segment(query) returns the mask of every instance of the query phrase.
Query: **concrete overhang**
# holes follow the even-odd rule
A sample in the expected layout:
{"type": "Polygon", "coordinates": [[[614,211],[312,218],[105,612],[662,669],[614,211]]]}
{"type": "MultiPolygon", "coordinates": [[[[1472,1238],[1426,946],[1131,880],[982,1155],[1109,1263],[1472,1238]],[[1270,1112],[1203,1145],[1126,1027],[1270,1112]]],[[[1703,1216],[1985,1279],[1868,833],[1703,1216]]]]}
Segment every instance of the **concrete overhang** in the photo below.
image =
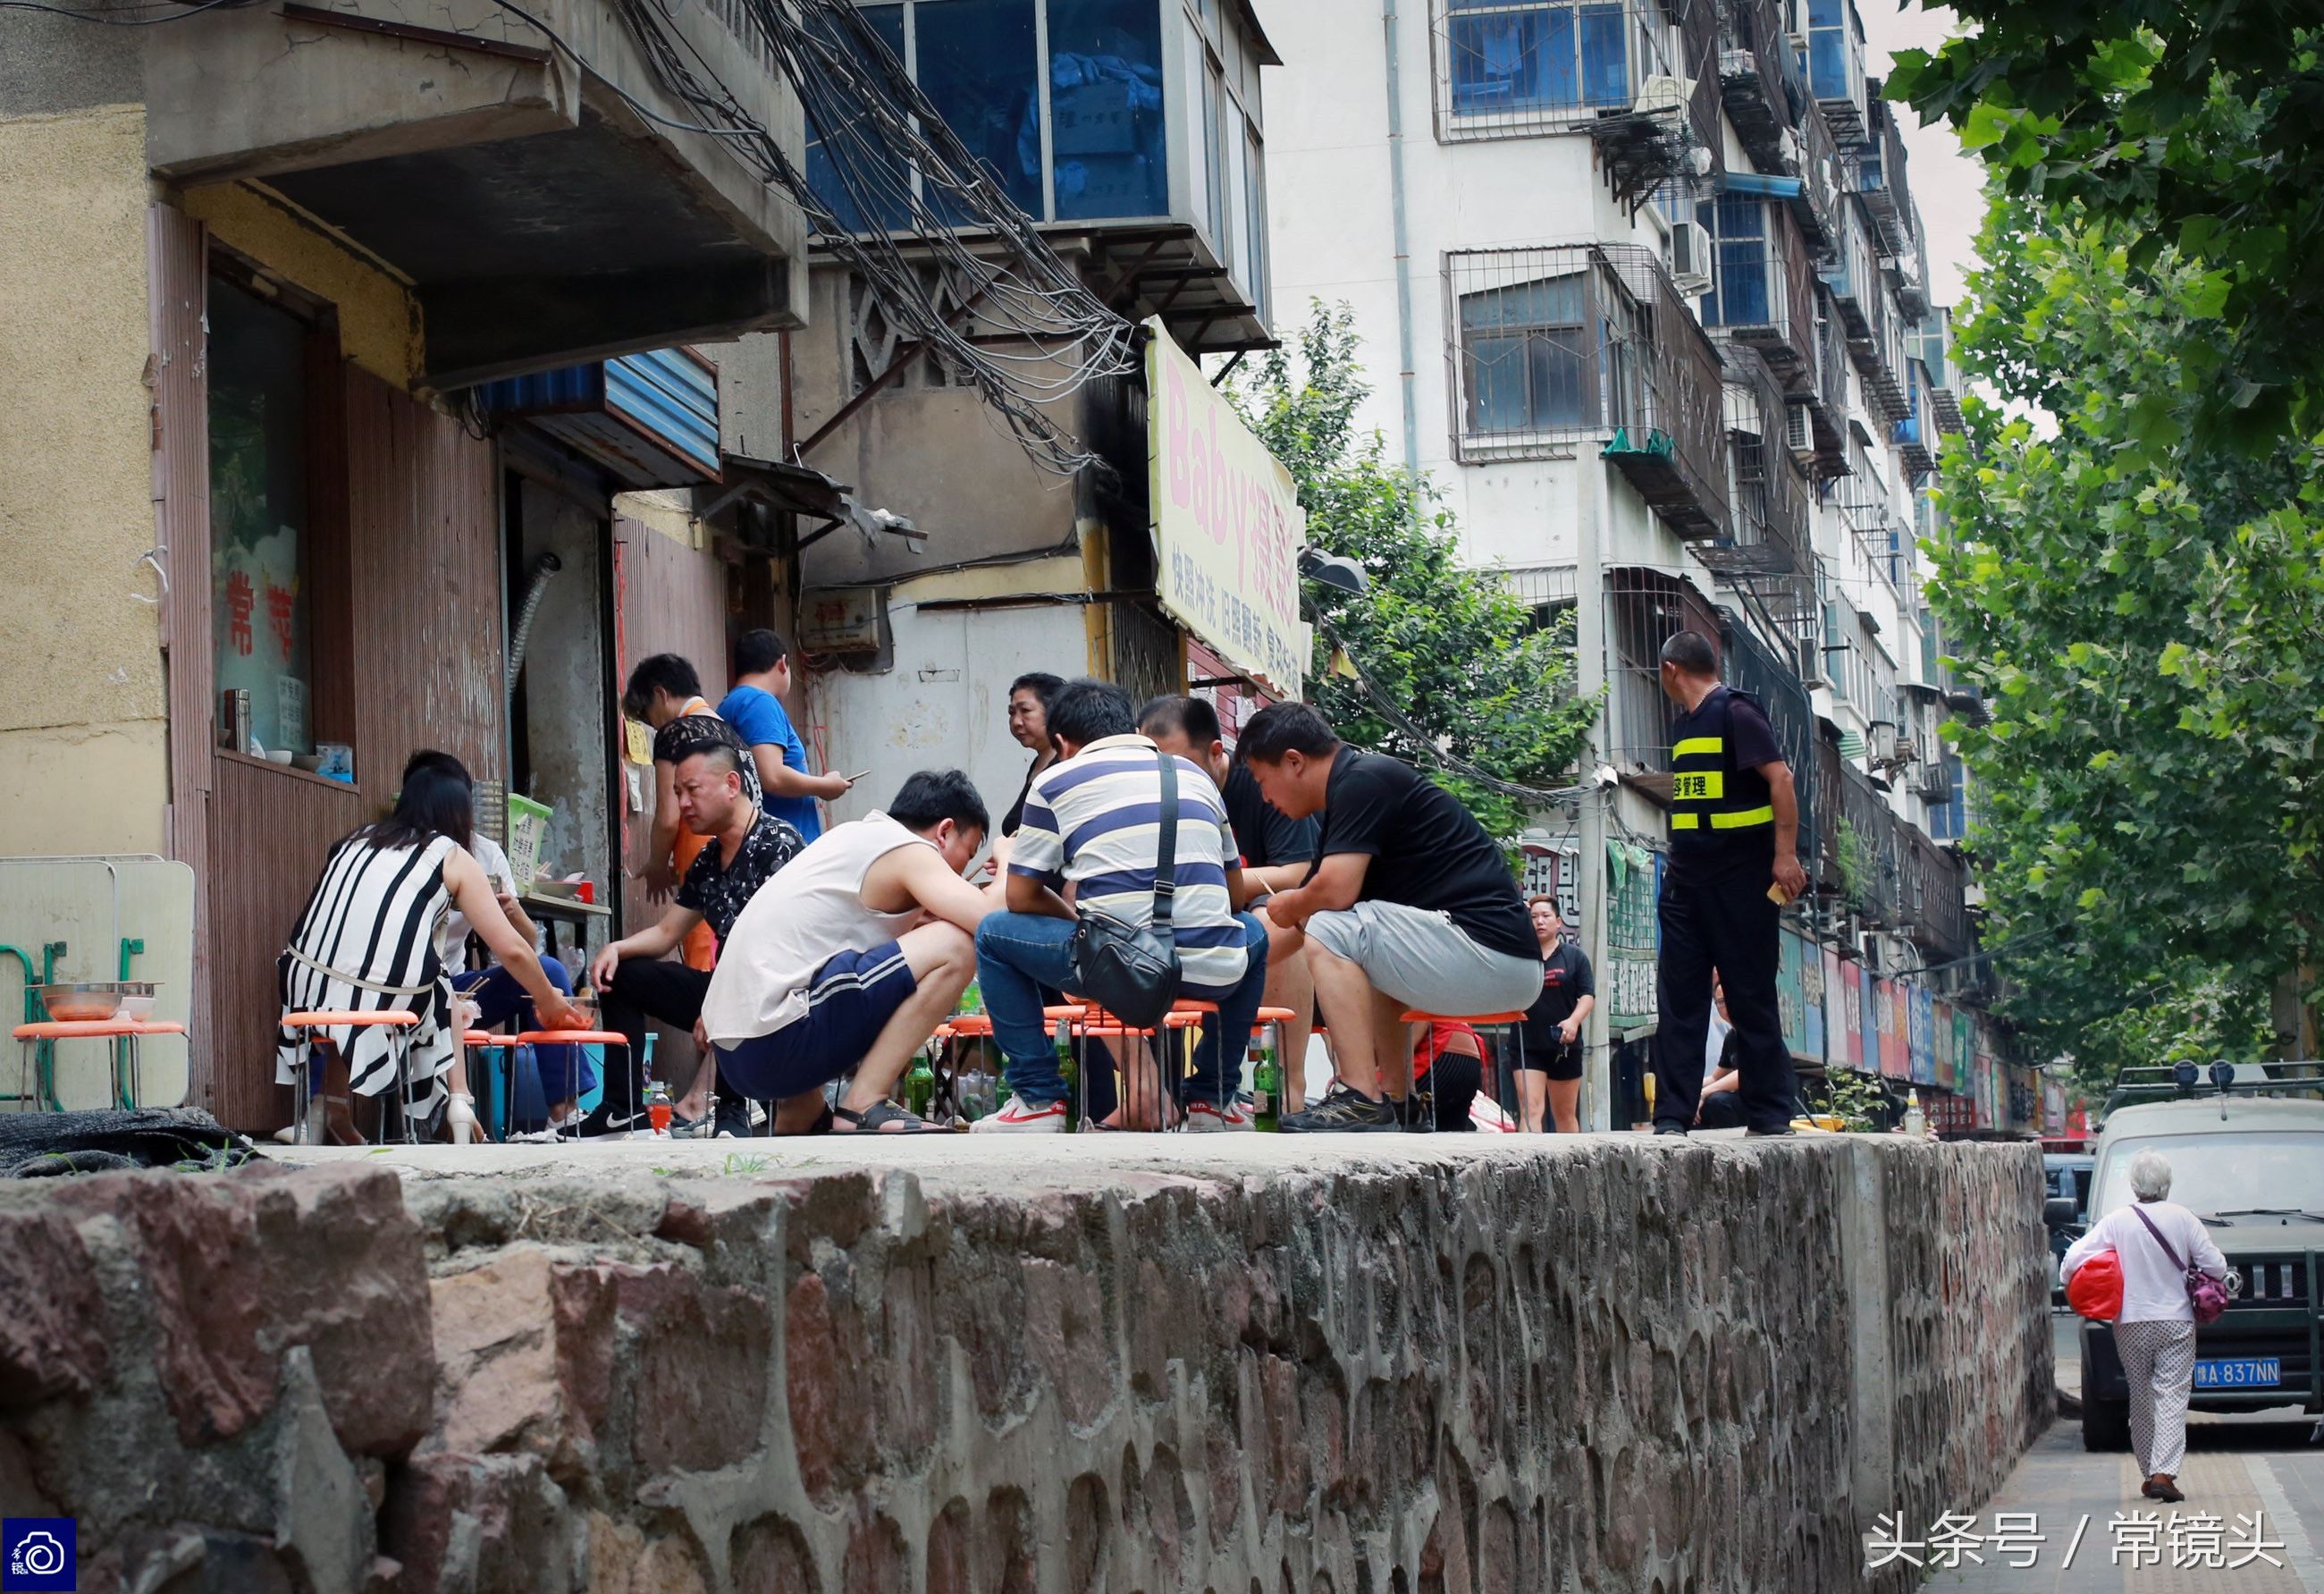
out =
{"type": "MultiPolygon", "coordinates": [[[[726,140],[683,129],[699,115],[663,91],[611,0],[541,0],[527,6],[563,45],[491,0],[352,0],[211,12],[156,32],[147,59],[148,158],[155,176],[181,188],[236,180],[263,183],[410,283],[425,318],[424,383],[442,389],[632,352],[804,324],[807,225],[788,196],[761,179],[726,140]]],[[[736,6],[690,5],[654,14],[683,40],[696,74],[715,78],[797,162],[804,161],[802,113],[746,15],[736,6]]]]}

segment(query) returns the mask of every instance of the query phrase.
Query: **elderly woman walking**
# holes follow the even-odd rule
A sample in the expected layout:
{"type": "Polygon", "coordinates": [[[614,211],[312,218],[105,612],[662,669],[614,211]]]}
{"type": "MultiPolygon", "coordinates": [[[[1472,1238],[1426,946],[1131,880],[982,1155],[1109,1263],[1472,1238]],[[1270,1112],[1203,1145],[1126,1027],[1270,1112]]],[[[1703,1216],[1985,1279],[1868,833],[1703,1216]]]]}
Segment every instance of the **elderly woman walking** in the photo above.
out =
{"type": "Polygon", "coordinates": [[[2126,1174],[2135,1202],[2105,1213],[2064,1255],[2061,1270],[2068,1280],[2090,1258],[2110,1248],[2116,1253],[2124,1282],[2122,1307],[2113,1334],[2127,1383],[2131,1431],[2147,1497],[2173,1503],[2185,1498],[2174,1483],[2185,1451],[2185,1428],[2195,1360],[2195,1326],[2185,1268],[2191,1266],[2217,1279],[2226,1277],[2227,1265],[2195,1213],[2166,1200],[2173,1181],[2171,1165],[2158,1151],[2144,1150],[2132,1156],[2126,1174]]]}

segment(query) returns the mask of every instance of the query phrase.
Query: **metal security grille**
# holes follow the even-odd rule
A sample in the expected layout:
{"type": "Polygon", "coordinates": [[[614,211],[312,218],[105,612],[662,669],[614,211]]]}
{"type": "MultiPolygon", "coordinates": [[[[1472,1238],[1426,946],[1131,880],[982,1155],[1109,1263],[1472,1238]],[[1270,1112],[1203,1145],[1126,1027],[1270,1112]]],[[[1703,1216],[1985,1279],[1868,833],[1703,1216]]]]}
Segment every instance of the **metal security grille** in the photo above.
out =
{"type": "Polygon", "coordinates": [[[1448,253],[1443,260],[1448,361],[1453,392],[1453,451],[1463,461],[1530,457],[1573,457],[1586,439],[1629,478],[1659,515],[1683,537],[1724,536],[1728,517],[1720,357],[1652,252],[1632,244],[1591,244],[1448,253]]]}
{"type": "Polygon", "coordinates": [[[1663,182],[1691,169],[1698,176],[1722,165],[1717,31],[1714,0],[1433,0],[1432,43],[1437,133],[1446,142],[1586,131],[1600,147],[1602,169],[1618,197],[1634,207],[1663,182]]]}

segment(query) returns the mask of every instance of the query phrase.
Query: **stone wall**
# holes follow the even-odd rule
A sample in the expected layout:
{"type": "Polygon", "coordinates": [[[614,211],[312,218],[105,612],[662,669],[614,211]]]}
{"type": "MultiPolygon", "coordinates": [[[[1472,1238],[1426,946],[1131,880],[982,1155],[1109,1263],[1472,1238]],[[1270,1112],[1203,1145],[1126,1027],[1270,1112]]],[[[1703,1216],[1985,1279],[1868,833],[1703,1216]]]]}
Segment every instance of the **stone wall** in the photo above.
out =
{"type": "Polygon", "coordinates": [[[1676,1145],[1628,1137],[1511,1144],[1451,1137],[1345,1149],[1269,1136],[1201,1141],[928,1141],[746,1159],[696,1144],[592,1156],[440,1149],[229,1175],[121,1175],[0,1191],[0,1514],[78,1516],[86,1589],[143,1590],[724,1590],[1416,1594],[1437,1589],[1838,1590],[1862,1588],[1860,1534],[1878,1510],[1975,1509],[2045,1418],[2051,1377],[2037,1156],[2031,1148],[1942,1147],[1871,1139],[1676,1145]]]}

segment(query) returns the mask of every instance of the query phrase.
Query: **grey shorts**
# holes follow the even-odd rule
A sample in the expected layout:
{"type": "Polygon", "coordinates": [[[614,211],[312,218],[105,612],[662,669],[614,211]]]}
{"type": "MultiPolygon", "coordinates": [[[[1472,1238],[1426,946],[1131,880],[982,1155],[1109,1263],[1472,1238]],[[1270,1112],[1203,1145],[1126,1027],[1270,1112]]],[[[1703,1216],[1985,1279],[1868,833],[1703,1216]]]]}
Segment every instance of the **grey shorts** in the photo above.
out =
{"type": "Polygon", "coordinates": [[[1416,1009],[1446,1017],[1470,1017],[1525,1010],[1540,994],[1542,965],[1539,957],[1519,957],[1480,946],[1443,914],[1389,902],[1362,901],[1349,909],[1314,913],[1306,925],[1307,936],[1328,951],[1359,964],[1375,988],[1416,1009]]]}

